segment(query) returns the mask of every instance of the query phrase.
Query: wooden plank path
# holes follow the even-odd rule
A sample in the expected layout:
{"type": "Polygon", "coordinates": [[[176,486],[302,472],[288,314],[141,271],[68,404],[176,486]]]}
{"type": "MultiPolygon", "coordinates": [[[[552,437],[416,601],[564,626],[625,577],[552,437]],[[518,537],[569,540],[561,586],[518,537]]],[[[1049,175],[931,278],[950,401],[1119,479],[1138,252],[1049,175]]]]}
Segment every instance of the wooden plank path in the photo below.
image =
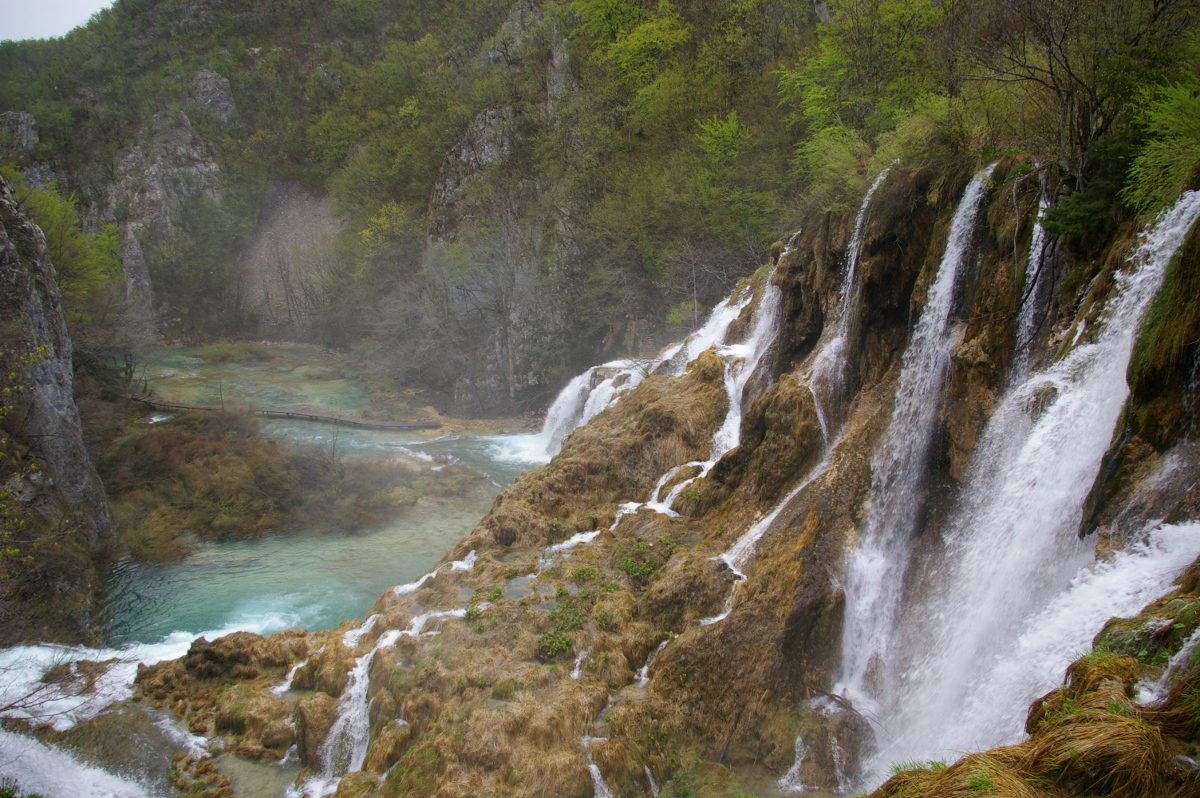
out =
{"type": "MultiPolygon", "coordinates": [[[[376,420],[317,413],[307,411],[264,408],[253,408],[252,412],[268,417],[291,418],[368,429],[392,430],[436,429],[442,427],[439,421],[394,421],[376,420]]],[[[127,399],[161,409],[174,410],[203,410],[216,411],[222,409],[215,405],[205,405],[176,402],[135,394],[123,394],[127,399]]]]}

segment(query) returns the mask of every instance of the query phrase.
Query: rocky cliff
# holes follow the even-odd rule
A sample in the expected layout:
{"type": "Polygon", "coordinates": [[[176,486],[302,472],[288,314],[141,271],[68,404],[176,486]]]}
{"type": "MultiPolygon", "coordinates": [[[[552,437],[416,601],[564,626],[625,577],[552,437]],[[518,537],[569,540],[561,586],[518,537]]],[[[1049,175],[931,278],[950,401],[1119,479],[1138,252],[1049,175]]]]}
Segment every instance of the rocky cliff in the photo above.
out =
{"type": "Polygon", "coordinates": [[[107,544],[113,529],[104,491],[83,444],[79,416],[72,393],[72,344],[68,335],[54,271],[41,230],[23,217],[11,187],[0,179],[0,334],[5,375],[4,457],[4,494],[12,511],[5,516],[6,545],[14,550],[5,553],[3,604],[0,626],[7,640],[31,636],[47,639],[83,640],[89,635],[91,597],[96,585],[90,554],[107,544]],[[30,511],[33,519],[23,523],[24,509],[30,511]]]}

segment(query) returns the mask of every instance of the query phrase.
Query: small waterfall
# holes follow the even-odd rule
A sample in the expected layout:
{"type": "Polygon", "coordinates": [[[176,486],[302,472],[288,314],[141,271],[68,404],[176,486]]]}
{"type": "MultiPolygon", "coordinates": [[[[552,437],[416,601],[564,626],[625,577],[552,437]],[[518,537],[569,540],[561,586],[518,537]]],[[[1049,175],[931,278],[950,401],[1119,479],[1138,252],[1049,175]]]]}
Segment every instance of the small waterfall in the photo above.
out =
{"type": "Polygon", "coordinates": [[[1109,616],[1134,613],[1163,590],[1200,549],[1200,525],[1160,528],[1108,561],[1092,565],[1093,553],[1077,534],[1082,505],[1092,485],[1129,390],[1124,376],[1140,320],[1161,286],[1166,267],[1200,213],[1200,192],[1188,192],[1144,234],[1129,260],[1131,268],[1116,275],[1117,291],[1103,314],[1100,334],[1042,372],[1010,386],[984,432],[961,506],[947,526],[942,566],[932,572],[933,593],[909,611],[902,628],[909,654],[900,689],[884,695],[882,749],[866,769],[880,779],[888,763],[902,759],[928,759],[1011,742],[1021,737],[1021,707],[1060,681],[1062,672],[1109,616]]]}
{"type": "Polygon", "coordinates": [[[841,687],[853,701],[868,703],[888,691],[884,682],[896,675],[888,671],[892,634],[908,561],[909,541],[915,526],[939,397],[956,337],[950,321],[956,277],[971,248],[979,210],[994,163],[981,170],[968,185],[954,215],[946,247],[935,281],[929,287],[925,306],[905,353],[891,421],[872,458],[872,483],[865,521],[857,549],[846,566],[846,602],[841,687]]]}
{"type": "Polygon", "coordinates": [[[1039,204],[1031,239],[1030,251],[1027,260],[1025,282],[1016,333],[1016,347],[1011,375],[1013,379],[1024,378],[1028,373],[1029,356],[1033,340],[1038,330],[1037,316],[1042,307],[1041,289],[1042,285],[1042,269],[1047,251],[1048,237],[1043,222],[1046,213],[1050,206],[1050,198],[1044,192],[1039,200],[1039,204]]]}
{"type": "MultiPolygon", "coordinates": [[[[866,194],[856,217],[854,231],[847,251],[846,270],[840,292],[838,319],[829,336],[824,336],[806,376],[806,382],[812,395],[824,443],[824,457],[797,486],[793,488],[771,512],[750,527],[720,559],[729,565],[737,580],[720,614],[699,620],[705,626],[724,620],[730,613],[738,584],[746,577],[743,569],[753,556],[757,543],[792,499],[827,470],[840,438],[829,441],[830,430],[822,402],[814,385],[821,385],[831,408],[843,401],[846,347],[855,296],[857,266],[860,256],[862,231],[871,200],[891,170],[891,164],[878,175],[866,194]]],[[[798,233],[790,239],[786,252],[790,251],[798,233]]]]}
{"type": "Polygon", "coordinates": [[[836,428],[840,428],[846,402],[846,352],[853,313],[857,297],[856,284],[857,269],[861,254],[863,228],[871,200],[890,172],[892,166],[888,165],[876,178],[867,192],[856,216],[854,230],[846,254],[846,266],[840,291],[837,317],[831,335],[827,336],[814,356],[805,379],[813,394],[815,406],[825,440],[834,431],[828,423],[833,420],[836,428]]]}
{"type": "Polygon", "coordinates": [[[592,388],[591,383],[595,366],[570,380],[557,396],[547,411],[542,430],[542,436],[545,440],[547,453],[552,455],[558,452],[565,437],[572,431],[586,421],[582,415],[592,388]]]}
{"type": "MultiPolygon", "coordinates": [[[[367,691],[369,684],[369,671],[375,656],[380,650],[393,647],[401,636],[437,635],[440,629],[425,633],[425,627],[430,620],[448,618],[461,618],[465,616],[465,609],[430,611],[413,617],[406,629],[387,630],[379,637],[369,652],[357,659],[337,704],[334,721],[318,752],[322,771],[310,777],[298,788],[290,788],[285,798],[321,798],[334,794],[341,778],[346,774],[361,771],[368,751],[370,724],[367,691]]],[[[355,644],[374,625],[373,620],[378,616],[372,616],[363,626],[346,633],[343,640],[352,639],[355,644]]],[[[484,610],[489,604],[485,602],[476,606],[484,610]]]]}
{"type": "Polygon", "coordinates": [[[725,362],[724,381],[728,410],[720,428],[714,433],[709,458],[705,461],[693,461],[674,468],[660,479],[648,507],[672,515],[676,515],[671,508],[673,503],[691,483],[706,476],[723,456],[739,445],[743,410],[743,396],[746,385],[758,370],[762,360],[777,336],[782,292],[768,279],[753,314],[752,330],[745,343],[718,346],[718,354],[725,362]],[[699,468],[697,474],[676,484],[665,499],[658,499],[661,489],[671,477],[687,467],[699,468]]]}
{"type": "Polygon", "coordinates": [[[589,369],[571,380],[562,390],[548,409],[540,436],[547,457],[552,457],[560,451],[563,442],[570,433],[613,404],[620,395],[636,387],[650,374],[663,372],[677,376],[685,371],[688,364],[704,351],[723,342],[728,328],[754,296],[750,290],[744,289],[733,293],[714,308],[702,326],[683,341],[667,348],[656,358],[615,360],[589,369]]]}
{"type": "Polygon", "coordinates": [[[338,701],[335,720],[319,752],[323,771],[327,775],[360,771],[366,757],[369,738],[369,724],[367,694],[370,667],[375,655],[379,650],[393,646],[402,634],[402,630],[389,630],[380,636],[373,648],[366,654],[358,658],[354,667],[348,675],[348,682],[338,701]]]}

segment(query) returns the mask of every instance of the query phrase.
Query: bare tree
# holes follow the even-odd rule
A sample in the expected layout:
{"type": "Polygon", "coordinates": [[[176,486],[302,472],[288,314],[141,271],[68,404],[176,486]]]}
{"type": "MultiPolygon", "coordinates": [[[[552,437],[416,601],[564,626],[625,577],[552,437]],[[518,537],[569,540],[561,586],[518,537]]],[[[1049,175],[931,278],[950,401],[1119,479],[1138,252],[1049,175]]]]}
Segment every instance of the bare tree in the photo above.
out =
{"type": "Polygon", "coordinates": [[[1133,87],[1170,68],[1170,53],[1196,20],[1197,0],[976,0],[974,13],[975,33],[968,40],[966,57],[980,68],[974,79],[1016,84],[1029,90],[1023,99],[1039,108],[1030,118],[1047,120],[1047,127],[1026,132],[1040,143],[1047,160],[1055,160],[1083,189],[1095,144],[1128,113],[1127,99],[1133,87]]]}

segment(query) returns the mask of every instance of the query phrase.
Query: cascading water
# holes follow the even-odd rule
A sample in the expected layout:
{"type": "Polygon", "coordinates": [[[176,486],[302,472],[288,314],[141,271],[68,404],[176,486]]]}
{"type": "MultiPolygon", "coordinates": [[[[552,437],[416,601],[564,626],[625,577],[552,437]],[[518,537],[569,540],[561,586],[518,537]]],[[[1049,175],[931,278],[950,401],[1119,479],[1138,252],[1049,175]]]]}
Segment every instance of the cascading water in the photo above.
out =
{"type": "Polygon", "coordinates": [[[1046,213],[1050,206],[1050,198],[1044,192],[1039,201],[1026,268],[1026,279],[1016,332],[1016,348],[1011,376],[1012,379],[1021,379],[1028,375],[1029,356],[1032,342],[1037,333],[1038,327],[1037,317],[1041,307],[1042,268],[1047,254],[1048,238],[1043,222],[1046,213]]]}
{"type": "Polygon", "coordinates": [[[840,291],[837,318],[830,335],[825,338],[815,354],[806,375],[806,380],[813,394],[815,407],[825,441],[841,427],[845,402],[846,374],[846,351],[857,293],[856,275],[861,253],[863,227],[872,198],[892,170],[890,165],[876,177],[865,196],[856,217],[854,229],[846,254],[846,266],[840,291]]]}
{"type": "MultiPolygon", "coordinates": [[[[753,326],[745,342],[741,344],[718,346],[717,353],[725,361],[724,382],[728,408],[721,426],[714,434],[708,460],[693,461],[674,468],[661,478],[647,506],[658,511],[673,515],[672,504],[691,483],[706,476],[720,459],[740,443],[744,391],[751,378],[757,373],[762,359],[777,336],[782,293],[768,278],[752,317],[753,326]],[[674,485],[665,499],[659,497],[662,488],[678,471],[689,467],[698,468],[697,474],[674,485]]],[[[631,505],[630,510],[636,510],[637,505],[631,505]]]]}
{"type": "Polygon", "coordinates": [[[951,322],[956,276],[971,249],[980,204],[995,163],[981,170],[968,185],[953,218],[945,251],[935,280],[929,288],[925,306],[905,353],[891,421],[872,458],[872,483],[865,520],[857,549],[847,562],[845,579],[846,607],[840,688],[853,702],[869,704],[890,691],[886,685],[896,674],[888,667],[894,624],[908,562],[908,543],[914,529],[938,405],[932,398],[939,396],[956,336],[951,322]]]}
{"type": "Polygon", "coordinates": [[[714,307],[703,325],[683,341],[667,348],[655,358],[618,360],[591,368],[571,380],[561,391],[549,408],[539,437],[547,457],[552,457],[560,451],[564,440],[570,433],[610,406],[624,393],[636,387],[649,375],[661,372],[678,376],[685,371],[688,364],[704,351],[723,342],[728,328],[753,298],[752,291],[744,289],[735,292],[714,307]]]}
{"type": "MultiPolygon", "coordinates": [[[[407,628],[389,630],[380,635],[370,650],[356,660],[355,665],[348,675],[347,683],[338,701],[334,721],[318,752],[322,772],[307,779],[302,786],[288,790],[287,798],[320,798],[336,792],[339,781],[345,774],[361,771],[367,755],[370,731],[368,691],[370,667],[377,653],[383,649],[393,647],[401,636],[415,637],[425,634],[437,634],[439,630],[424,632],[425,627],[431,619],[460,618],[466,615],[464,608],[444,611],[430,611],[413,617],[407,628]]],[[[363,635],[370,632],[378,616],[371,616],[362,626],[348,632],[343,636],[343,642],[348,648],[357,645],[363,635]]],[[[476,606],[482,611],[491,605],[485,602],[476,606]]]]}
{"type": "Polygon", "coordinates": [[[1093,483],[1128,392],[1125,376],[1138,324],[1161,285],[1167,265],[1200,213],[1200,192],[1189,192],[1144,235],[1130,258],[1130,269],[1116,275],[1117,289],[1102,318],[1103,328],[1092,343],[1083,343],[1045,371],[1010,386],[984,432],[963,503],[947,527],[941,567],[933,570],[931,594],[879,637],[903,636],[907,653],[901,684],[880,695],[883,747],[867,770],[878,777],[889,762],[912,758],[922,759],[1019,740],[1022,722],[1014,708],[1023,706],[1057,682],[1064,668],[1110,615],[1131,614],[1161,592],[1200,549],[1197,528],[1161,528],[1109,561],[1092,566],[1093,552],[1077,536],[1081,507],[1093,483]]]}
{"type": "MultiPolygon", "coordinates": [[[[822,432],[825,456],[795,488],[766,516],[750,527],[721,558],[741,580],[745,576],[742,569],[752,557],[757,543],[782,511],[796,495],[827,470],[832,451],[836,449],[841,435],[831,442],[826,411],[814,385],[820,385],[830,407],[841,402],[844,389],[846,347],[856,293],[856,277],[861,248],[863,228],[871,200],[891,170],[891,164],[876,177],[865,196],[856,217],[854,231],[847,250],[846,269],[839,295],[839,307],[837,321],[828,336],[823,336],[805,376],[813,397],[822,432]]],[[[721,615],[701,620],[701,625],[708,625],[727,618],[732,605],[732,592],[721,615]]],[[[794,235],[789,242],[789,251],[795,239],[794,235]]]]}

